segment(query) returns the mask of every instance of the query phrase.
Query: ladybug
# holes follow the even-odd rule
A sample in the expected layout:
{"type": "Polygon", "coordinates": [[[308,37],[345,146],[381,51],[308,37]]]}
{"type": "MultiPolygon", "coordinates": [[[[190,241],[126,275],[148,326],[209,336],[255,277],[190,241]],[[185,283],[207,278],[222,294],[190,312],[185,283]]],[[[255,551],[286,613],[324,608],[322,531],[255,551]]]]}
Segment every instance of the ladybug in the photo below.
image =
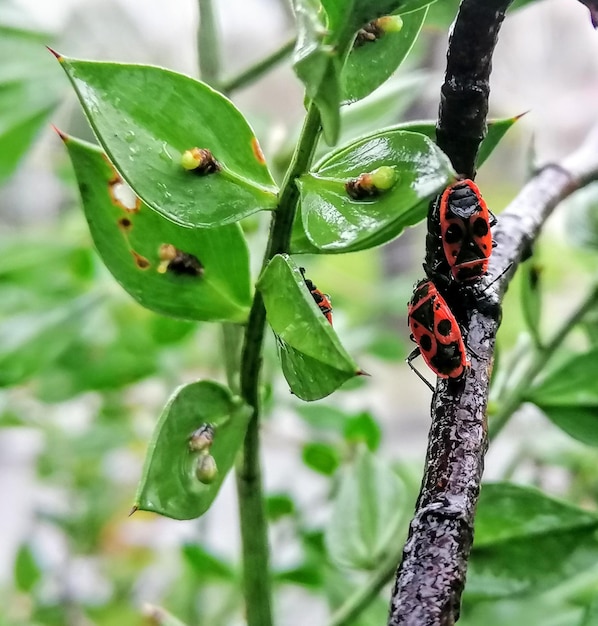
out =
{"type": "Polygon", "coordinates": [[[314,300],[327,320],[332,326],[332,308],[330,296],[321,292],[311,280],[305,277],[305,268],[301,267],[299,269],[302,275],[306,285],[310,292],[314,300]]]}
{"type": "Polygon", "coordinates": [[[431,219],[440,224],[440,236],[444,254],[453,278],[458,282],[470,281],[478,279],[486,274],[492,249],[494,245],[490,229],[496,222],[496,218],[489,210],[476,184],[471,179],[463,179],[447,187],[435,205],[431,219]]]}
{"type": "Polygon", "coordinates": [[[421,354],[428,366],[435,372],[438,377],[456,379],[462,376],[469,364],[461,331],[456,319],[444,298],[430,279],[423,279],[416,284],[408,309],[408,321],[411,332],[411,339],[416,342],[417,346],[407,358],[407,363],[424,382],[433,390],[431,386],[413,366],[410,362],[421,354]]]}

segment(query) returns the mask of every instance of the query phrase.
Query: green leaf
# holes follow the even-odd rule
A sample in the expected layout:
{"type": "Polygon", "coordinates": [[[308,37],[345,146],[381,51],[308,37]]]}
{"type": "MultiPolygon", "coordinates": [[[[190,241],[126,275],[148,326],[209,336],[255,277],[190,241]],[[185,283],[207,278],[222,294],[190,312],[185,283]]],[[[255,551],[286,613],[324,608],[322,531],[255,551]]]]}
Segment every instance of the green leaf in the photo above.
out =
{"type": "Polygon", "coordinates": [[[235,578],[235,571],[228,563],[207,551],[200,544],[185,544],[181,550],[182,556],[203,584],[207,579],[216,580],[230,580],[235,578]]]}
{"type": "Polygon", "coordinates": [[[35,585],[42,577],[42,573],[33,555],[29,545],[23,543],[20,547],[17,553],[14,568],[14,576],[16,587],[21,591],[26,593],[31,592],[35,585]]]}
{"type": "Polygon", "coordinates": [[[286,516],[291,515],[295,512],[295,504],[293,500],[289,495],[280,493],[282,494],[271,494],[267,496],[265,501],[268,520],[276,521],[286,516]]]}
{"type": "Polygon", "coordinates": [[[331,558],[340,566],[367,570],[376,568],[385,554],[392,536],[396,534],[406,512],[406,500],[403,486],[400,479],[388,464],[361,447],[353,464],[345,468],[339,489],[333,504],[331,519],[325,535],[327,549],[331,558]]]}
{"type": "Polygon", "coordinates": [[[223,96],[206,85],[189,77],[159,67],[126,64],[91,62],[58,57],[75,89],[87,116],[110,160],[139,197],[152,208],[170,220],[187,227],[212,227],[235,222],[259,210],[273,209],[277,204],[276,188],[266,165],[255,135],[240,112],[223,96]],[[181,159],[184,152],[195,147],[209,150],[220,165],[220,171],[202,176],[182,168],[181,159]]]}
{"type": "Polygon", "coordinates": [[[38,134],[50,113],[60,101],[61,90],[57,72],[47,57],[43,44],[47,42],[48,35],[31,31],[21,30],[0,24],[0,57],[3,61],[0,70],[0,182],[9,177],[38,134]]]}
{"type": "Polygon", "coordinates": [[[98,148],[70,137],[64,137],[73,164],[81,192],[84,210],[96,248],[110,271],[121,285],[142,305],[152,310],[175,317],[198,320],[243,322],[247,316],[251,300],[248,250],[240,226],[235,224],[210,229],[184,228],[164,218],[139,200],[122,180],[98,148]],[[198,275],[174,271],[160,259],[161,251],[167,243],[199,260],[204,270],[198,275]]]}
{"type": "Polygon", "coordinates": [[[345,421],[344,436],[346,441],[352,444],[360,443],[364,443],[371,452],[375,451],[379,446],[381,438],[381,431],[377,422],[369,412],[362,412],[345,421]]]}
{"type": "Polygon", "coordinates": [[[338,407],[321,403],[315,404],[305,404],[299,405],[296,409],[299,416],[311,427],[315,429],[327,429],[342,433],[344,430],[345,422],[349,419],[349,415],[338,407]]]}
{"type": "Polygon", "coordinates": [[[598,516],[558,500],[548,497],[538,490],[505,483],[483,486],[476,518],[474,545],[468,575],[467,591],[470,597],[479,599],[507,597],[514,594],[531,593],[550,588],[594,565],[598,556],[598,540],[595,533],[598,528],[598,516]]]}
{"type": "Polygon", "coordinates": [[[340,130],[340,107],[342,96],[341,73],[355,36],[357,30],[373,19],[389,14],[396,10],[400,12],[412,11],[429,4],[429,0],[378,0],[375,4],[368,0],[349,0],[345,2],[334,0],[293,0],[297,22],[298,36],[293,58],[295,72],[306,88],[306,97],[315,103],[320,113],[324,136],[328,144],[332,145],[337,142],[340,130]]]}
{"type": "Polygon", "coordinates": [[[340,456],[338,450],[332,445],[320,442],[312,442],[304,445],[302,452],[302,458],[306,466],[326,476],[331,476],[337,469],[340,464],[340,456]]]}
{"type": "Polygon", "coordinates": [[[319,111],[326,141],[331,145],[336,142],[340,129],[340,108],[341,96],[340,73],[343,62],[334,46],[335,34],[327,29],[326,17],[319,0],[295,0],[294,5],[297,22],[298,36],[293,58],[293,67],[298,77],[305,85],[307,98],[313,100],[319,111]]]}
{"type": "Polygon", "coordinates": [[[98,295],[86,295],[46,311],[34,313],[24,313],[5,318],[0,323],[0,387],[16,385],[25,381],[53,361],[75,341],[86,319],[88,311],[98,303],[98,295]]]}
{"type": "Polygon", "coordinates": [[[570,436],[590,446],[598,446],[598,407],[594,406],[557,406],[539,406],[548,419],[570,436]]]}
{"type": "MultiPolygon", "coordinates": [[[[427,138],[419,134],[396,130],[391,130],[373,134],[336,151],[317,164],[312,172],[301,177],[298,182],[301,196],[301,221],[307,238],[312,246],[329,253],[337,253],[361,250],[385,243],[425,217],[430,200],[455,177],[447,157],[427,138]],[[392,188],[375,197],[357,201],[348,194],[345,185],[362,174],[371,172],[382,166],[393,167],[398,179],[392,188]]],[[[291,245],[294,252],[309,251],[301,249],[296,233],[291,245]]]]}
{"type": "Polygon", "coordinates": [[[251,412],[250,408],[243,404],[240,399],[233,397],[229,389],[212,381],[201,381],[178,387],[162,412],[147,453],[142,478],[137,491],[135,507],[142,510],[152,511],[176,519],[189,519],[198,517],[209,509],[233,463],[244,436],[251,412]],[[216,464],[217,473],[213,482],[206,484],[199,481],[195,474],[196,465],[203,453],[190,451],[189,440],[193,432],[206,424],[211,424],[215,430],[214,439],[209,451],[216,464]]]}
{"type": "Polygon", "coordinates": [[[542,408],[551,406],[570,407],[582,406],[598,408],[598,386],[596,382],[598,378],[598,349],[593,349],[588,352],[574,355],[556,369],[552,370],[546,377],[528,391],[526,400],[533,402],[542,408]]]}
{"type": "Polygon", "coordinates": [[[277,339],[283,372],[292,392],[300,398],[309,401],[319,399],[331,393],[347,380],[362,373],[343,347],[332,327],[316,304],[306,285],[300,270],[287,255],[277,255],[270,262],[259,279],[258,288],[263,295],[268,321],[277,339]]]}
{"type": "MultiPolygon", "coordinates": [[[[487,133],[480,146],[476,159],[476,168],[479,168],[487,159],[507,132],[525,113],[509,118],[504,118],[493,120],[489,120],[487,126],[487,133]]],[[[393,126],[392,129],[405,130],[423,134],[436,142],[436,123],[432,121],[414,121],[393,126]]]]}
{"type": "Polygon", "coordinates": [[[398,32],[391,32],[385,33],[378,39],[353,48],[348,57],[341,74],[342,90],[342,97],[345,102],[353,102],[364,98],[386,81],[399,66],[408,54],[419,34],[427,13],[427,7],[404,15],[402,29],[398,32]]]}

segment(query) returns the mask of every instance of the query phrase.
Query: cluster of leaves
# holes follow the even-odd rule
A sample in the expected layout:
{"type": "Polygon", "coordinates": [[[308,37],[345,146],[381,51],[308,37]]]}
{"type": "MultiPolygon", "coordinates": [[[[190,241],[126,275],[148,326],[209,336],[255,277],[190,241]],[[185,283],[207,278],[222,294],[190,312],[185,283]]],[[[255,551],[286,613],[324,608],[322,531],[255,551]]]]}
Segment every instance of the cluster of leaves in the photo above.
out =
{"type": "MultiPolygon", "coordinates": [[[[104,264],[129,294],[159,317],[113,295],[103,301],[85,294],[101,274],[86,244],[50,240],[2,241],[2,351],[1,384],[6,387],[34,380],[37,397],[54,403],[90,390],[101,390],[107,408],[110,391],[166,370],[174,363],[167,353],[195,330],[190,321],[246,323],[253,296],[248,247],[240,221],[256,212],[276,210],[279,191],[247,122],[231,102],[202,82],[154,67],[80,61],[60,57],[102,147],[63,135],[77,178],[91,235],[104,264]],[[199,176],[180,167],[182,153],[196,146],[211,150],[221,168],[215,175],[199,176]]],[[[373,455],[381,439],[375,419],[367,413],[352,415],[318,403],[299,409],[314,438],[301,449],[304,465],[334,481],[331,521],[324,529],[313,527],[288,494],[269,496],[267,505],[272,526],[291,524],[303,555],[294,566],[273,572],[277,585],[298,584],[325,595],[334,610],[383,567],[395,567],[418,483],[404,467],[394,468],[373,455]]],[[[476,537],[463,618],[463,623],[546,622],[588,625],[597,612],[593,604],[596,515],[526,488],[504,483],[484,487],[477,520],[476,537]],[[587,578],[550,603],[542,595],[576,574],[587,578]]],[[[400,124],[359,137],[326,154],[299,178],[300,206],[293,228],[290,253],[333,254],[365,250],[385,243],[424,218],[429,200],[455,176],[446,158],[434,144],[434,123],[400,124]],[[377,197],[356,200],[346,193],[347,182],[388,165],[395,170],[396,183],[377,197]]],[[[200,381],[179,388],[164,409],[151,442],[135,505],[179,519],[198,517],[210,507],[242,441],[249,410],[231,389],[212,381],[200,381]],[[211,451],[219,471],[209,484],[196,480],[196,453],[189,449],[189,434],[206,422],[218,431],[211,451]]],[[[351,47],[355,30],[376,15],[364,14],[372,3],[355,0],[352,11],[336,11],[337,2],[297,2],[299,40],[293,61],[309,98],[319,110],[326,141],[335,144],[347,103],[362,99],[383,83],[406,57],[426,17],[426,2],[382,2],[380,12],[401,15],[403,30],[389,33],[370,46],[351,47]]],[[[268,321],[276,337],[282,370],[293,393],[306,401],[326,397],[360,370],[310,295],[299,268],[289,255],[274,257],[256,283],[264,299],[268,321]]],[[[534,402],[558,426],[589,445],[596,445],[595,340],[586,354],[565,354],[549,375],[541,368],[520,400],[534,402]]],[[[171,605],[188,622],[224,623],[239,604],[239,567],[194,545],[181,550],[185,570],[173,586],[171,605]],[[209,615],[189,600],[200,586],[218,585],[232,601],[227,611],[209,615]]],[[[102,526],[123,503],[111,501],[105,480],[88,478],[76,486],[97,503],[57,521],[84,552],[101,542],[102,526]]],[[[69,438],[68,447],[92,453],[110,431],[108,449],[134,441],[132,425],[113,419],[126,408],[110,406],[85,436],[69,438]]],[[[52,106],[46,91],[41,108],[28,110],[12,102],[7,136],[23,150],[52,106]]],[[[19,590],[30,593],[42,575],[32,550],[26,545],[19,553],[14,574],[19,590]]],[[[539,285],[531,278],[523,298],[526,316],[541,358],[539,285]]],[[[492,123],[477,164],[481,164],[515,119],[492,123]]],[[[386,614],[386,601],[379,600],[353,624],[382,623],[386,614]]],[[[14,97],[21,97],[37,74],[25,66],[14,97]]],[[[66,453],[61,442],[46,460],[46,473],[62,473],[53,464],[66,453]]],[[[12,32],[24,45],[38,45],[39,37],[12,32]]],[[[40,615],[39,623],[61,623],[65,615],[40,615]]],[[[12,171],[20,154],[8,149],[11,160],[0,173],[12,171]]],[[[73,476],[91,476],[91,467],[66,469],[73,476]]],[[[5,423],[19,423],[17,416],[6,414],[5,423]]],[[[503,391],[518,386],[507,380],[503,391]]]]}

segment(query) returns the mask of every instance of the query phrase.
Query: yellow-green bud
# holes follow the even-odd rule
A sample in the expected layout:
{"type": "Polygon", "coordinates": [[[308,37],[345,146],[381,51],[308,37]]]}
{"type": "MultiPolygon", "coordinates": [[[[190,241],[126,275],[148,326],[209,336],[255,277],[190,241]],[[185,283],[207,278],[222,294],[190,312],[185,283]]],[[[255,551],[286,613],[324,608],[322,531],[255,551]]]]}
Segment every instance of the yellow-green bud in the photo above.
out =
{"type": "Polygon", "coordinates": [[[211,454],[201,454],[197,459],[195,474],[199,481],[204,484],[211,484],[217,476],[218,472],[217,466],[215,460],[211,454]]]}
{"type": "Polygon", "coordinates": [[[376,22],[379,28],[385,33],[396,33],[401,31],[403,26],[403,22],[402,18],[398,15],[393,15],[389,16],[380,17],[376,22]]]}
{"type": "Polygon", "coordinates": [[[398,179],[398,176],[394,168],[390,166],[381,166],[370,173],[370,179],[373,186],[380,191],[386,191],[392,188],[398,179]]]}

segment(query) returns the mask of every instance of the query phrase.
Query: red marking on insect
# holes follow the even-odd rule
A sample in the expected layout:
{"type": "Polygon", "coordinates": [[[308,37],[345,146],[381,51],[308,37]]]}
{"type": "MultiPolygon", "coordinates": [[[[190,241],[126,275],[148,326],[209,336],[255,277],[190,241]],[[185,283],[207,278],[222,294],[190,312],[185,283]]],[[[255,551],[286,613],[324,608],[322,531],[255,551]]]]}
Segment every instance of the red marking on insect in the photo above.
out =
{"type": "Polygon", "coordinates": [[[496,223],[496,219],[489,210],[476,184],[468,178],[447,187],[440,198],[439,207],[439,217],[442,246],[454,280],[461,282],[478,279],[486,273],[493,245],[492,235],[490,228],[496,223]]]}
{"type": "Polygon", "coordinates": [[[262,150],[257,138],[253,137],[251,141],[251,145],[253,153],[257,160],[260,164],[265,165],[266,163],[265,157],[262,150]]]}
{"type": "Polygon", "coordinates": [[[300,271],[302,275],[306,285],[310,292],[314,300],[323,314],[331,325],[333,324],[332,319],[332,308],[330,296],[321,292],[311,280],[305,277],[305,268],[299,267],[300,271]]]}
{"type": "Polygon", "coordinates": [[[438,291],[433,282],[425,278],[416,284],[408,309],[408,322],[412,333],[411,338],[418,344],[407,359],[408,364],[427,385],[432,387],[413,366],[411,361],[421,354],[427,365],[441,378],[459,378],[469,366],[464,343],[458,323],[456,319],[442,295],[438,291]]]}

